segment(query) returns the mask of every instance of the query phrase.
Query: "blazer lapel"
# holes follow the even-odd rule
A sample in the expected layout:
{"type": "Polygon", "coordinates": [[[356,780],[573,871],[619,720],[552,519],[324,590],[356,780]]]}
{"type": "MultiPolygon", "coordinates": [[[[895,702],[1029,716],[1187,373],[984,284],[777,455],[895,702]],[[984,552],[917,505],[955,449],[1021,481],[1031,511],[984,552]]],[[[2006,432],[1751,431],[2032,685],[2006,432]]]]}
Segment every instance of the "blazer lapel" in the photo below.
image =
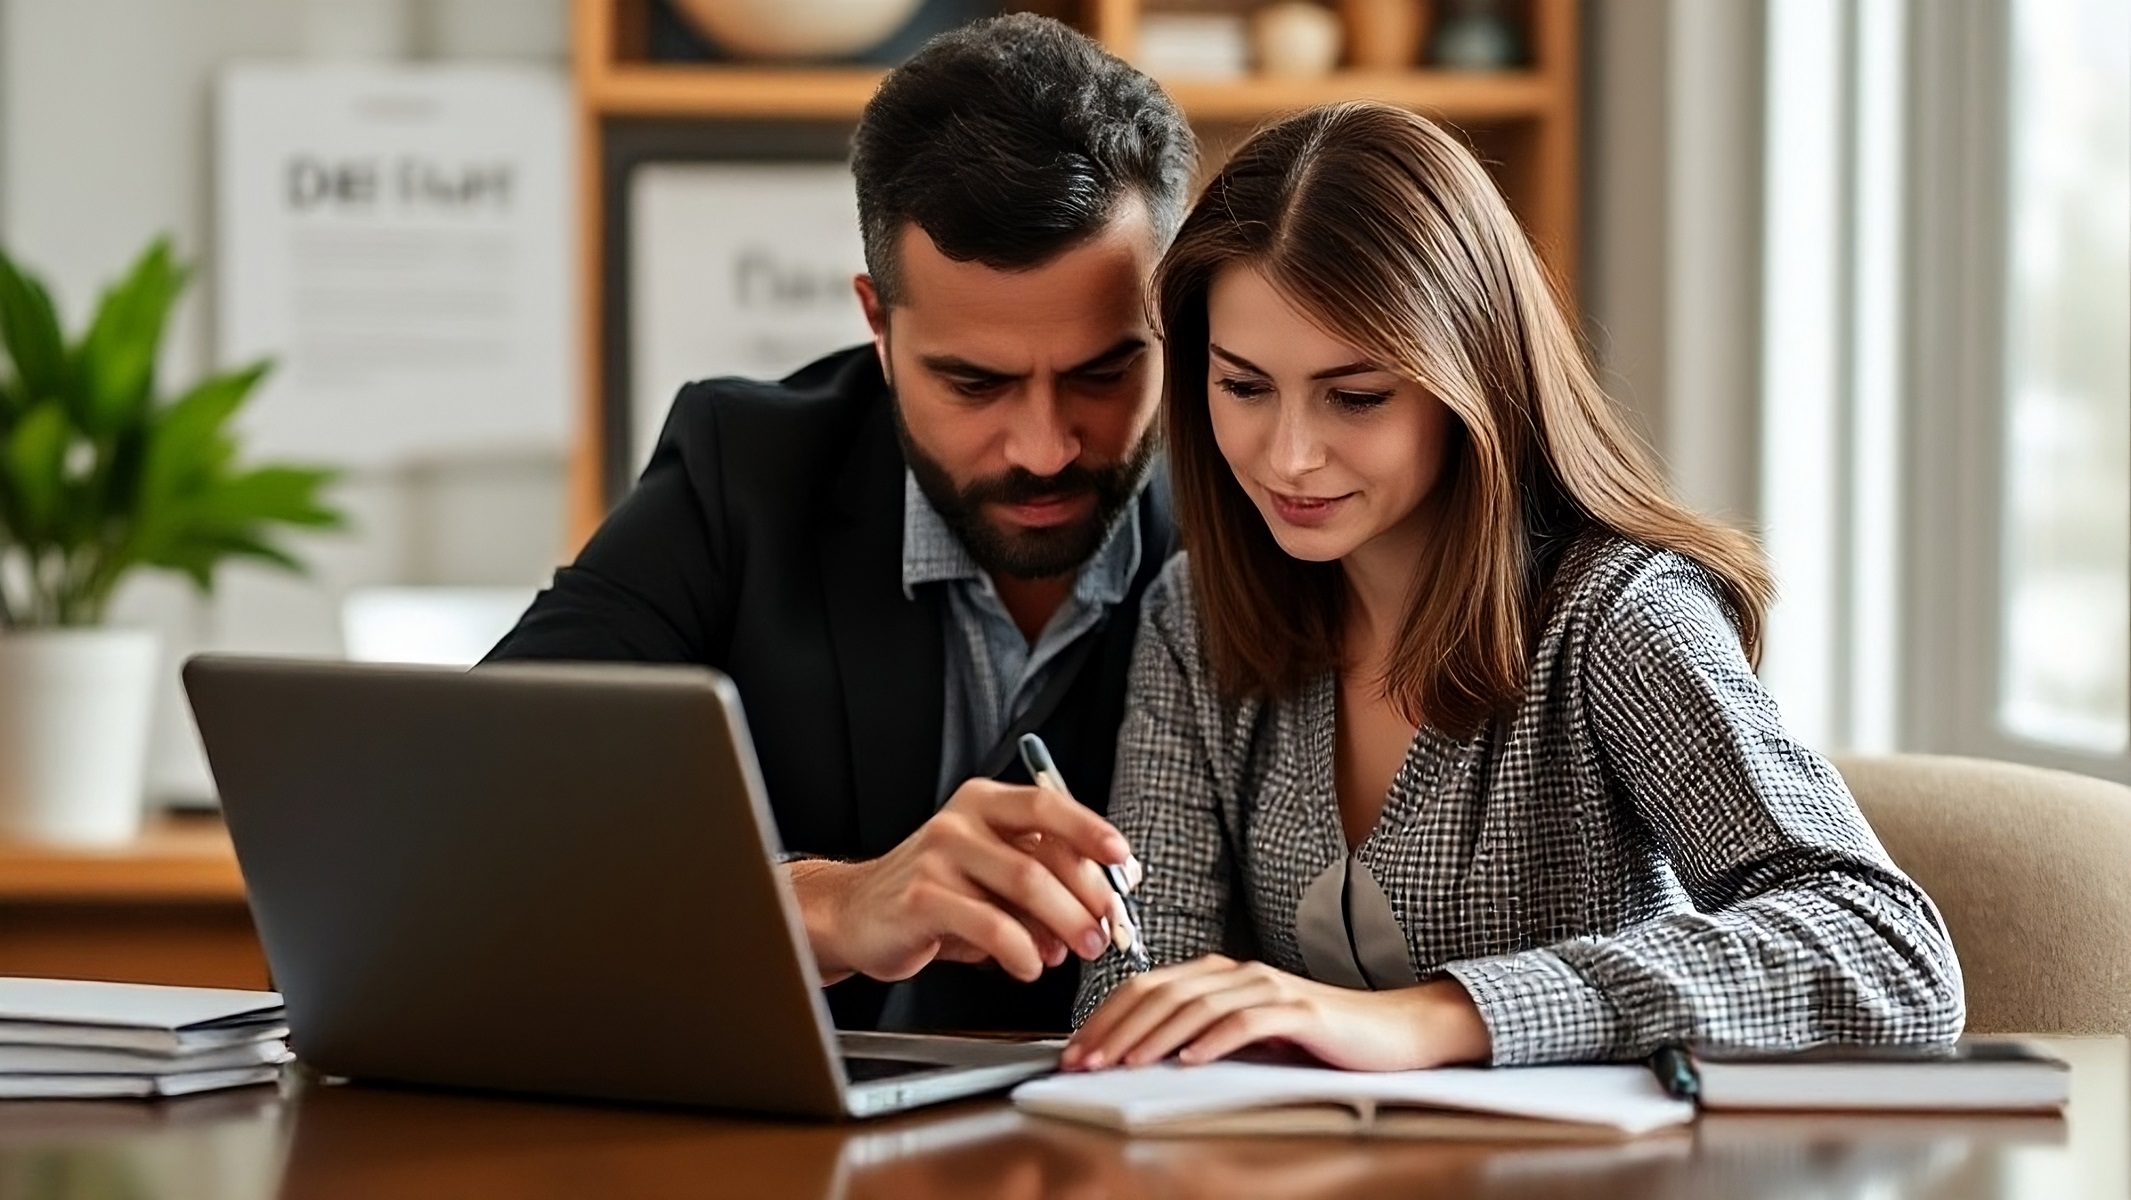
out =
{"type": "Polygon", "coordinates": [[[933,814],[938,780],[945,682],[943,633],[936,598],[923,593],[913,601],[902,589],[904,464],[887,406],[894,400],[883,392],[876,410],[862,422],[851,456],[831,498],[819,550],[829,629],[840,676],[848,724],[857,824],[865,857],[884,854],[933,814]]]}

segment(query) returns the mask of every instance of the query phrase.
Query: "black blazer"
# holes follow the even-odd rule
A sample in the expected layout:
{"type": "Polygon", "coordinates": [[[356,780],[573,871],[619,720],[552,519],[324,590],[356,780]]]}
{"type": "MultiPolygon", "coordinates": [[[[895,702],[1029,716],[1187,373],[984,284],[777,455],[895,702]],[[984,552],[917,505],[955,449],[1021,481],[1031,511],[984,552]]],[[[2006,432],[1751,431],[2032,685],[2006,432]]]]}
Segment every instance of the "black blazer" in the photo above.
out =
{"type": "MultiPolygon", "coordinates": [[[[871,346],[836,353],[774,383],[721,378],[687,385],[676,399],[650,464],[633,490],[487,658],[700,663],[728,673],[742,695],[773,812],[786,850],[842,858],[877,857],[907,837],[934,812],[945,700],[943,624],[937,588],[907,599],[900,584],[905,463],[893,424],[890,397],[871,346]]],[[[1165,480],[1158,475],[1135,505],[1144,553],[1126,600],[1112,610],[1069,690],[1038,728],[1081,801],[1106,808],[1140,597],[1175,546],[1165,480]]],[[[1064,1030],[1077,980],[1077,959],[1026,986],[993,968],[938,964],[919,974],[910,997],[910,1024],[922,1028],[1064,1030]]],[[[886,986],[860,976],[828,989],[839,1027],[876,1028],[886,986]]],[[[1027,781],[1017,760],[999,778],[1027,781]]]]}

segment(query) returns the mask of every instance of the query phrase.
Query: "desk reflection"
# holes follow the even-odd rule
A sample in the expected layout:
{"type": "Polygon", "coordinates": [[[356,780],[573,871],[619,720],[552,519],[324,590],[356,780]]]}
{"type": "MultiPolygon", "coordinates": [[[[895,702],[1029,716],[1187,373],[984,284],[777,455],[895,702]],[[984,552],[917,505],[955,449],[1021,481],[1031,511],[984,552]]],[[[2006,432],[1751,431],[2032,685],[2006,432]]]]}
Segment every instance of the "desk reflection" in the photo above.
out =
{"type": "Polygon", "coordinates": [[[1873,1120],[1863,1135],[1856,1121],[1713,1118],[1696,1130],[1613,1143],[1410,1142],[1345,1139],[1125,1139],[1104,1132],[1000,1112],[903,1131],[854,1136],[844,1151],[837,1200],[884,1200],[912,1196],[996,1196],[1013,1200],[1091,1200],[1096,1197],[1254,1200],[1308,1196],[1337,1200],[1395,1196],[1699,1198],[2025,1196],[2005,1158],[2025,1147],[2063,1147],[2067,1128],[2060,1118],[1873,1120]]]}
{"type": "Polygon", "coordinates": [[[1616,1143],[1459,1142],[1297,1138],[1136,1139],[1017,1114],[993,1101],[972,1102],[883,1121],[836,1125],[308,1081],[161,1103],[0,1103],[0,1200],[330,1200],[379,1197],[769,1196],[827,1200],[982,1197],[1007,1200],[1335,1198],[1411,1196],[1652,1198],[2025,1200],[2124,1196],[2131,1173],[2127,1147],[2125,1044],[2120,1040],[2053,1045],[2075,1061],[2073,1118],[1711,1116],[1690,1130],[1616,1143]]]}

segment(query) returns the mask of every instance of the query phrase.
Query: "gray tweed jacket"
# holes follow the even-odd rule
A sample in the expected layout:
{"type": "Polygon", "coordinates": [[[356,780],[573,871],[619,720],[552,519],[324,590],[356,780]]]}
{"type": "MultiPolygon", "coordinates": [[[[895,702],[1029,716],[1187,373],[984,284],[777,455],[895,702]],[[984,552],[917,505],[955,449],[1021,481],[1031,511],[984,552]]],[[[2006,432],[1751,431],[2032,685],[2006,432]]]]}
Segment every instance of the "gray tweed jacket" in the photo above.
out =
{"type": "MultiPolygon", "coordinates": [[[[1350,854],[1335,804],[1333,761],[1336,680],[1327,674],[1287,701],[1233,702],[1212,687],[1184,557],[1174,560],[1146,597],[1109,813],[1148,868],[1140,893],[1147,944],[1157,965],[1220,951],[1233,904],[1265,961],[1284,970],[1351,987],[1393,987],[1448,973],[1469,991],[1491,1032],[1496,1064],[1636,1058],[1673,1039],[1787,1050],[1822,1043],[1945,1042],[1963,1026],[1962,984],[1954,950],[1931,900],[1890,862],[1831,765],[1786,734],[1774,703],[1755,678],[1711,578],[1686,558],[1614,538],[1588,537],[1567,552],[1523,701],[1515,712],[1462,742],[1422,727],[1395,779],[1379,823],[1350,854]]],[[[1074,1016],[1081,1021],[1131,970],[1115,951],[1086,967],[1074,1016]]]]}

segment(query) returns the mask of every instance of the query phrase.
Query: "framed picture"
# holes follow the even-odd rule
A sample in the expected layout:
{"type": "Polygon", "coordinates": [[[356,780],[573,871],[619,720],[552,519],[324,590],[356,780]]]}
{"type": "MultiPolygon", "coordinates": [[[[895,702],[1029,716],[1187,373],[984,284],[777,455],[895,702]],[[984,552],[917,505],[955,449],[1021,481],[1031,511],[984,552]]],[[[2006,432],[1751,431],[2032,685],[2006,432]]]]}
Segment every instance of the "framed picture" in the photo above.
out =
{"type": "Polygon", "coordinates": [[[830,351],[865,341],[869,334],[850,282],[864,267],[852,180],[847,163],[850,126],[841,123],[635,122],[608,126],[603,167],[605,230],[602,330],[603,479],[609,504],[626,493],[656,444],[668,407],[681,384],[723,374],[775,379],[830,351]]]}
{"type": "Polygon", "coordinates": [[[277,364],[243,418],[255,452],[378,470],[431,455],[529,448],[551,453],[565,445],[578,362],[571,303],[569,235],[575,216],[568,83],[553,69],[480,65],[240,64],[223,72],[216,95],[217,359],[225,368],[271,356],[277,364]]]}

